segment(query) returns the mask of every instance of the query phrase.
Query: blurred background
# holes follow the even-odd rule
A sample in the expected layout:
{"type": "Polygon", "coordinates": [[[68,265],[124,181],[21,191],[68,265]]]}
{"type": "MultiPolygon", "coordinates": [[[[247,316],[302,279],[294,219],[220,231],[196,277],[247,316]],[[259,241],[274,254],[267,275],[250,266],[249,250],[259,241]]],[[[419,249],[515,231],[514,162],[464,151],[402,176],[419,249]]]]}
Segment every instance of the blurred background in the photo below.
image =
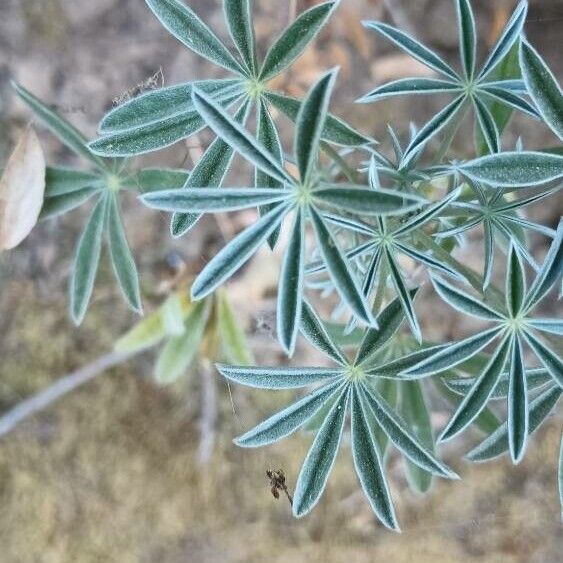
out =
{"type": "MultiPolygon", "coordinates": [[[[114,368],[0,439],[0,559],[1,563],[127,562],[261,562],[416,561],[556,562],[563,552],[556,470],[562,416],[553,417],[536,436],[524,461],[515,469],[505,458],[480,467],[459,460],[479,436],[471,433],[441,449],[445,458],[464,478],[459,482],[436,482],[430,494],[423,498],[409,492],[399,457],[390,456],[389,474],[403,534],[395,536],[378,525],[360,491],[347,447],[343,448],[321,502],[306,520],[293,520],[287,498],[273,499],[265,471],[282,468],[291,490],[311,438],[305,433],[260,451],[236,449],[230,439],[291,400],[291,393],[254,392],[231,388],[216,374],[197,368],[172,387],[159,387],[151,378],[154,354],[150,351],[114,368]],[[211,427],[202,397],[216,396],[211,427]],[[204,429],[214,446],[202,460],[201,443],[204,429]]],[[[10,79],[16,79],[93,138],[101,116],[114,105],[144,90],[189,80],[219,76],[218,70],[187,51],[161,27],[142,0],[0,0],[0,168],[31,116],[10,90],[10,79]]],[[[89,207],[39,225],[16,251],[0,254],[0,411],[4,411],[69,372],[111,351],[115,340],[137,321],[122,302],[104,255],[92,304],[83,327],[74,328],[67,312],[67,279],[74,248],[89,207]]],[[[427,72],[420,65],[360,26],[361,19],[384,19],[416,34],[451,60],[456,58],[457,33],[451,0],[343,0],[331,23],[277,87],[299,96],[325,68],[342,67],[332,109],[367,133],[385,141],[387,122],[404,134],[411,119],[422,125],[439,106],[435,97],[402,99],[357,107],[351,102],[381,82],[427,72]]],[[[163,287],[181,263],[194,275],[224,241],[255,218],[249,212],[202,220],[186,239],[170,240],[167,215],[146,211],[132,198],[123,202],[128,236],[141,271],[147,311],[161,304],[163,287]]],[[[279,256],[263,251],[229,286],[228,295],[260,364],[286,363],[273,335],[275,295],[279,256]]],[[[560,78],[563,73],[562,43],[563,7],[562,0],[531,0],[526,33],[560,78]]],[[[472,327],[426,293],[418,302],[423,330],[430,339],[445,340],[463,335],[472,327]]],[[[474,1],[478,23],[481,56],[490,47],[515,6],[513,0],[474,1]]],[[[264,49],[288,22],[292,2],[255,1],[255,18],[259,45],[264,49]]],[[[143,166],[189,167],[209,139],[204,135],[142,158],[143,166]]],[[[554,144],[550,132],[519,115],[504,138],[508,148],[523,134],[527,149],[554,144]]],[[[190,5],[224,38],[226,34],[219,0],[190,0],[190,5]]],[[[75,165],[75,158],[38,124],[37,128],[50,164],[75,165]]],[[[563,207],[561,199],[551,198],[549,203],[529,209],[536,221],[555,227],[563,207]]],[[[482,268],[478,230],[458,257],[477,269],[482,268]]],[[[306,364],[317,361],[310,348],[301,342],[293,362],[306,364]]],[[[454,149],[462,155],[470,152],[472,134],[458,136],[454,149]]],[[[435,427],[445,424],[450,411],[438,400],[435,405],[435,427]]],[[[231,179],[235,186],[245,181],[248,171],[240,161],[231,179]]],[[[545,254],[545,239],[539,238],[531,246],[538,260],[545,254]]],[[[298,12],[317,2],[297,0],[298,12]]],[[[286,147],[293,129],[284,121],[286,147]]]]}

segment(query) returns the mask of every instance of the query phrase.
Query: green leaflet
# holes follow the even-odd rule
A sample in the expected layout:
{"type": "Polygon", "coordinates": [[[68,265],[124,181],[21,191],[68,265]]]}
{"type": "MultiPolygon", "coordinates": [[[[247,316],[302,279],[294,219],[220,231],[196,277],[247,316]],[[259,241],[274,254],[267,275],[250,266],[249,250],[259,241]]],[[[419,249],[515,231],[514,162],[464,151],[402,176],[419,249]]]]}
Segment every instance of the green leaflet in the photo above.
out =
{"type": "Polygon", "coordinates": [[[364,404],[373,411],[375,418],[390,440],[408,459],[418,466],[434,474],[447,478],[458,478],[455,473],[436,458],[418,439],[407,426],[405,422],[397,415],[393,411],[382,397],[374,390],[363,385],[358,388],[364,404]]]}
{"type": "MultiPolygon", "coordinates": [[[[191,173],[184,186],[185,189],[189,189],[203,187],[207,188],[216,187],[221,185],[232,161],[233,153],[233,148],[222,139],[217,137],[209,146],[191,173]]],[[[175,213],[172,218],[171,225],[171,232],[173,237],[178,237],[184,234],[197,223],[201,215],[197,213],[175,213]]],[[[235,116],[237,122],[245,123],[248,116],[251,104],[247,100],[240,108],[235,116]]],[[[262,187],[270,187],[266,185],[262,187]]]]}
{"type": "Polygon", "coordinates": [[[258,447],[277,442],[294,432],[315,415],[324,404],[339,394],[344,397],[347,390],[346,386],[342,392],[343,384],[341,380],[327,384],[299,400],[288,407],[267,419],[234,441],[236,445],[243,447],[258,447]]]}
{"type": "Polygon", "coordinates": [[[210,98],[195,88],[192,95],[194,104],[198,111],[205,120],[206,124],[211,127],[216,134],[223,139],[246,158],[265,173],[283,183],[293,183],[293,179],[283,168],[276,158],[272,155],[254,138],[224,110],[210,98]]]}
{"type": "Polygon", "coordinates": [[[406,317],[410,326],[412,332],[418,342],[422,342],[422,336],[419,324],[417,319],[413,301],[411,298],[411,294],[402,275],[399,267],[391,251],[385,246],[384,251],[390,274],[392,281],[406,317]]]}
{"type": "Polygon", "coordinates": [[[440,132],[445,127],[456,117],[461,110],[466,100],[465,94],[456,98],[442,110],[431,119],[416,135],[411,141],[405,152],[402,164],[404,166],[412,160],[430,139],[440,132]]]}
{"type": "Polygon", "coordinates": [[[158,383],[162,385],[170,384],[176,381],[185,373],[197,354],[203,336],[209,313],[209,304],[203,301],[194,305],[187,317],[185,321],[185,331],[182,335],[171,338],[165,345],[158,357],[155,367],[155,377],[158,383]]]}
{"type": "MultiPolygon", "coordinates": [[[[380,313],[376,319],[377,328],[371,327],[366,331],[356,356],[355,361],[355,365],[365,365],[373,358],[374,354],[378,353],[383,347],[395,334],[404,320],[405,313],[399,298],[393,301],[380,313]]],[[[418,287],[410,291],[411,298],[415,297],[418,291],[418,287]]]]}
{"type": "Polygon", "coordinates": [[[403,214],[421,205],[425,200],[415,195],[410,195],[381,189],[376,191],[363,187],[343,184],[325,185],[312,192],[313,197],[320,202],[336,207],[347,212],[360,213],[367,215],[394,215],[403,214]]]}
{"type": "Polygon", "coordinates": [[[241,365],[250,365],[254,361],[252,352],[247,341],[246,336],[230,305],[226,295],[222,292],[219,292],[216,303],[219,332],[223,351],[227,361],[241,365]]]}
{"type": "MultiPolygon", "coordinates": [[[[422,444],[430,451],[434,453],[434,439],[430,416],[425,400],[423,389],[421,383],[417,381],[409,381],[400,383],[400,413],[407,424],[413,431],[422,444]]],[[[415,492],[424,493],[428,491],[432,484],[432,474],[426,471],[406,460],[406,473],[409,484],[415,492]]]]}
{"type": "Polygon", "coordinates": [[[561,518],[563,522],[563,433],[562,435],[560,449],[559,457],[558,476],[558,483],[561,512],[561,518]]]}
{"type": "Polygon", "coordinates": [[[176,0],[146,0],[149,7],[167,30],[191,50],[205,58],[223,67],[236,73],[245,74],[245,70],[201,19],[185,4],[176,0]]]}
{"type": "Polygon", "coordinates": [[[108,168],[105,162],[91,152],[87,145],[87,138],[71,124],[49,108],[40,100],[22,86],[15,83],[11,84],[19,96],[33,111],[50,130],[55,136],[75,153],[85,158],[101,170],[106,171],[108,168]]]}
{"type": "Polygon", "coordinates": [[[560,219],[556,236],[550,247],[549,251],[540,270],[531,285],[525,299],[524,308],[527,312],[542,299],[550,290],[563,273],[563,219],[560,219]]]}
{"type": "Polygon", "coordinates": [[[294,389],[309,386],[318,383],[342,377],[343,373],[342,369],[316,368],[296,368],[290,367],[286,368],[270,367],[238,366],[230,366],[218,363],[217,368],[224,377],[236,383],[255,388],[264,389],[294,389]]]}
{"type": "Polygon", "coordinates": [[[563,360],[557,353],[536,337],[529,331],[524,331],[524,338],[545,367],[550,373],[555,381],[559,386],[563,387],[563,360]]]}
{"type": "MultiPolygon", "coordinates": [[[[473,422],[472,425],[484,433],[489,434],[495,431],[501,424],[500,422],[493,412],[486,406],[473,422]]],[[[461,398],[455,394],[446,386],[442,380],[434,377],[433,382],[438,392],[454,407],[458,407],[461,402],[461,398]]]]}
{"type": "Polygon", "coordinates": [[[399,525],[397,521],[389,488],[385,476],[385,471],[376,441],[367,419],[367,414],[358,393],[357,389],[354,387],[351,398],[351,435],[352,451],[355,469],[365,495],[368,499],[373,510],[384,525],[390,529],[399,531],[399,525]]]}
{"type": "MultiPolygon", "coordinates": [[[[500,426],[475,448],[466,455],[467,459],[476,462],[484,462],[499,456],[507,452],[509,448],[508,435],[508,423],[506,422],[500,426]]],[[[530,403],[529,414],[529,435],[537,430],[552,411],[563,392],[563,389],[555,385],[549,387],[530,403]]]]}
{"type": "Polygon", "coordinates": [[[511,456],[513,463],[518,463],[524,456],[529,427],[528,395],[527,388],[526,372],[523,360],[520,339],[517,337],[513,339],[512,354],[510,362],[510,367],[508,401],[508,413],[509,447],[511,456]]]}
{"type": "Polygon", "coordinates": [[[455,287],[444,280],[436,276],[432,276],[432,280],[434,287],[441,298],[454,308],[465,314],[475,317],[493,321],[500,321],[504,316],[486,303],[483,299],[479,300],[455,287]]]}
{"type": "Polygon", "coordinates": [[[313,345],[338,364],[344,365],[348,364],[346,358],[333,339],[326,328],[325,324],[319,319],[314,310],[306,300],[302,303],[300,330],[304,335],[313,345]]]}
{"type": "Polygon", "coordinates": [[[483,157],[463,163],[459,167],[460,172],[473,180],[483,182],[500,187],[521,188],[545,183],[563,177],[563,156],[547,153],[521,151],[523,152],[507,152],[483,157]]]}
{"type": "Polygon", "coordinates": [[[524,268],[515,249],[512,245],[509,251],[508,267],[506,277],[506,285],[505,289],[506,303],[506,307],[513,317],[517,315],[521,310],[526,290],[526,282],[524,268]]]}
{"type": "Polygon", "coordinates": [[[301,106],[296,123],[294,146],[296,160],[300,175],[302,185],[309,185],[312,175],[316,168],[319,146],[329,104],[336,77],[337,71],[333,70],[320,78],[309,91],[301,106]]]}
{"type": "Polygon", "coordinates": [[[490,52],[486,60],[482,66],[479,75],[479,79],[486,77],[504,58],[510,50],[518,38],[523,27],[527,13],[528,5],[527,0],[522,0],[518,5],[497,41],[495,45],[490,52]]]}
{"type": "Polygon", "coordinates": [[[396,28],[384,23],[373,21],[364,21],[363,23],[366,28],[371,29],[380,33],[399,47],[427,66],[450,79],[459,81],[459,77],[455,71],[440,57],[413,38],[396,28]]]}
{"type": "Polygon", "coordinates": [[[442,442],[451,439],[465,429],[479,414],[483,410],[494,391],[509,355],[511,347],[511,340],[510,335],[506,335],[503,339],[480,376],[465,397],[443,431],[439,439],[442,442]]]}
{"type": "Polygon", "coordinates": [[[364,96],[357,100],[357,103],[371,103],[386,98],[399,95],[412,95],[438,93],[461,93],[461,89],[459,84],[454,82],[439,79],[423,78],[406,78],[387,83],[376,88],[364,96]]]}
{"type": "Polygon", "coordinates": [[[322,424],[304,461],[297,481],[293,501],[293,515],[300,518],[305,515],[315,506],[323,492],[338,451],[344,425],[348,402],[350,393],[347,385],[341,395],[339,400],[335,403],[322,424]]]}
{"type": "Polygon", "coordinates": [[[266,55],[259,77],[261,81],[265,82],[279,74],[293,63],[313,40],[325,24],[338,2],[327,2],[316,6],[304,12],[288,27],[271,47],[266,55]]]}
{"type": "Polygon", "coordinates": [[[134,311],[142,314],[142,307],[137,268],[126,237],[122,222],[119,206],[116,195],[113,193],[108,196],[108,203],[107,220],[108,230],[107,234],[111,260],[114,272],[124,297],[134,311]]]}
{"type": "MultiPolygon", "coordinates": [[[[544,386],[552,381],[552,379],[548,371],[542,367],[535,369],[527,369],[526,372],[527,387],[530,392],[544,386]]],[[[462,396],[466,394],[475,382],[475,378],[462,377],[464,378],[444,378],[444,382],[448,388],[457,394],[462,396]]],[[[491,399],[506,399],[508,395],[509,379],[509,374],[505,371],[500,377],[497,385],[491,399]]]]}
{"type": "Polygon", "coordinates": [[[295,222],[289,243],[285,254],[281,271],[278,292],[277,315],[277,329],[279,341],[290,357],[293,353],[301,316],[303,294],[305,247],[305,221],[303,209],[297,209],[296,213],[295,222]]]}
{"type": "Polygon", "coordinates": [[[78,243],[75,256],[70,285],[71,311],[72,318],[77,325],[81,323],[84,318],[91,296],[98,267],[101,250],[103,233],[106,215],[107,203],[107,197],[102,196],[96,204],[78,243]]]}
{"type": "Polygon", "coordinates": [[[414,366],[409,368],[404,371],[404,375],[410,378],[414,376],[419,377],[432,375],[451,368],[468,359],[483,349],[497,337],[501,330],[499,327],[493,327],[443,348],[414,366]]]}
{"type": "MultiPolygon", "coordinates": [[[[337,145],[354,147],[360,145],[364,145],[372,141],[354,129],[349,125],[339,118],[329,113],[326,117],[326,119],[322,133],[322,139],[337,145]]],[[[263,95],[272,105],[292,121],[296,123],[301,105],[301,101],[295,98],[288,96],[279,94],[275,92],[268,91],[263,95]]]]}
{"type": "MultiPolygon", "coordinates": [[[[283,150],[276,126],[266,104],[265,99],[261,99],[259,104],[257,120],[257,139],[274,158],[281,164],[283,163],[283,150]]],[[[259,169],[255,167],[255,187],[283,188],[283,184],[276,179],[263,172],[259,169]]],[[[271,249],[275,247],[280,233],[280,229],[276,229],[268,239],[268,243],[271,249]]],[[[264,215],[273,207],[270,205],[260,207],[260,214],[264,215]]]]}
{"type": "Polygon", "coordinates": [[[457,0],[456,5],[459,33],[459,38],[460,56],[462,63],[465,77],[468,81],[472,79],[475,71],[476,41],[475,21],[472,9],[469,0],[457,0]]]}
{"type": "Polygon", "coordinates": [[[88,188],[84,188],[79,190],[73,191],[65,194],[49,197],[45,197],[39,218],[42,220],[56,217],[65,213],[83,204],[96,194],[99,193],[99,189],[88,188]]]}
{"type": "Polygon", "coordinates": [[[488,146],[488,151],[491,153],[499,153],[501,148],[500,134],[493,115],[484,102],[476,96],[473,101],[475,110],[480,128],[481,133],[488,146]]]}
{"type": "Polygon", "coordinates": [[[170,117],[131,129],[122,130],[110,133],[93,141],[88,145],[91,151],[97,155],[125,157],[143,154],[164,148],[172,145],[180,140],[188,137],[202,129],[205,123],[197,112],[193,111],[170,117]]]}
{"type": "Polygon", "coordinates": [[[223,0],[223,7],[230,34],[243,60],[245,66],[249,74],[254,75],[257,67],[254,32],[252,17],[252,4],[251,0],[223,0]]]}
{"type": "Polygon", "coordinates": [[[164,190],[147,194],[141,197],[143,203],[152,208],[168,211],[185,213],[194,212],[202,213],[235,211],[269,203],[278,203],[288,199],[288,193],[276,189],[230,188],[218,189],[202,187],[198,189],[184,190],[164,190]]]}
{"type": "Polygon", "coordinates": [[[310,214],[314,227],[318,244],[329,272],[333,281],[341,296],[358,318],[367,325],[372,325],[374,321],[369,306],[366,301],[356,280],[351,273],[349,267],[338,246],[337,242],[327,228],[322,218],[315,209],[311,208],[310,214]]]}
{"type": "Polygon", "coordinates": [[[283,220],[290,208],[288,204],[280,204],[250,227],[245,230],[236,237],[211,260],[197,277],[192,286],[192,297],[197,300],[206,296],[238,270],[252,255],[283,220]]]}
{"type": "Polygon", "coordinates": [[[45,181],[45,198],[65,195],[87,189],[93,190],[101,188],[101,177],[95,174],[69,168],[47,166],[45,181]]]}
{"type": "Polygon", "coordinates": [[[195,108],[191,97],[193,86],[197,87],[220,102],[230,101],[234,95],[243,95],[243,86],[240,79],[221,79],[219,80],[202,80],[184,83],[149,91],[133,98],[109,111],[103,118],[99,125],[99,131],[102,135],[106,135],[130,129],[134,129],[172,118],[178,118],[183,115],[194,112],[195,108]]]}
{"type": "Polygon", "coordinates": [[[523,40],[520,46],[520,65],[527,90],[540,112],[545,122],[562,141],[563,139],[563,93],[555,77],[539,54],[527,41],[523,40]]]}

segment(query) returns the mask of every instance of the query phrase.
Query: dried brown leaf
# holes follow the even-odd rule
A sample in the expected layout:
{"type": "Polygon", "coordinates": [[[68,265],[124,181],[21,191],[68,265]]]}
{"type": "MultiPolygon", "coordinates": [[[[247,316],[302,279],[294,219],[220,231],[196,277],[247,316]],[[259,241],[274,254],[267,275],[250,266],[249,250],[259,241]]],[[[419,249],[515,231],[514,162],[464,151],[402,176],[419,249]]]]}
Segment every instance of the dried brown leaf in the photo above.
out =
{"type": "Polygon", "coordinates": [[[6,250],[14,248],[26,238],[37,222],[44,198],[45,184],[45,172],[46,166],[43,152],[36,134],[32,128],[28,127],[20,139],[9,159],[0,180],[0,250],[6,250]]]}

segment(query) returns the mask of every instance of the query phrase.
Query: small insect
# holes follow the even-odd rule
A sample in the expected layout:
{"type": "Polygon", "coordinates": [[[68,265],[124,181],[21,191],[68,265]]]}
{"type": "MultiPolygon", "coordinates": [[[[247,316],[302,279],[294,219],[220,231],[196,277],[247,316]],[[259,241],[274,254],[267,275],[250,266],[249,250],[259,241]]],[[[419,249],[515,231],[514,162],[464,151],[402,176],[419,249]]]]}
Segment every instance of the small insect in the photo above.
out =
{"type": "Polygon", "coordinates": [[[271,492],[275,499],[279,499],[280,491],[282,491],[286,494],[291,506],[293,502],[293,499],[287,487],[285,475],[282,469],[275,470],[266,470],[266,477],[270,480],[271,492]]]}

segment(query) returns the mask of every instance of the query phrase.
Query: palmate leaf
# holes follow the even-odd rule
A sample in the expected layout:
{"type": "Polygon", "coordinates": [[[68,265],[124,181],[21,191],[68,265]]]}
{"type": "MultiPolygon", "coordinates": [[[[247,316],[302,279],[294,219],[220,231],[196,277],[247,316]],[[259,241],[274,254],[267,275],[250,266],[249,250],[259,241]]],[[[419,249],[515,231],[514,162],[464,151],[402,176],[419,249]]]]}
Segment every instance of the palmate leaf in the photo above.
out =
{"type": "MultiPolygon", "coordinates": [[[[474,462],[484,462],[499,456],[509,451],[508,426],[508,422],[505,422],[481,443],[467,454],[466,458],[474,462]]],[[[544,391],[530,403],[529,410],[529,433],[530,435],[537,430],[553,410],[563,391],[563,389],[556,385],[552,385],[544,391]]]]}
{"type": "Polygon", "coordinates": [[[316,167],[321,137],[336,76],[338,70],[333,70],[321,77],[310,90],[302,104],[297,118],[294,144],[295,156],[300,175],[301,183],[307,185],[311,180],[311,176],[316,167]]]}
{"type": "Polygon", "coordinates": [[[288,246],[285,254],[281,272],[278,291],[277,318],[277,325],[278,337],[286,352],[291,356],[294,350],[301,314],[303,294],[305,239],[305,220],[302,209],[298,209],[296,213],[295,222],[288,246]]]}
{"type": "Polygon", "coordinates": [[[520,46],[520,65],[528,92],[532,98],[540,112],[545,122],[562,141],[563,139],[563,93],[555,77],[539,54],[527,41],[523,40],[520,46]]]}
{"type": "Polygon", "coordinates": [[[71,314],[74,321],[78,326],[84,318],[91,296],[100,258],[103,234],[107,210],[107,197],[102,196],[96,204],[78,243],[75,255],[70,286],[71,308],[71,314]]]}
{"type": "Polygon", "coordinates": [[[349,397],[349,388],[346,387],[327,415],[323,423],[319,429],[311,447],[303,463],[296,485],[293,501],[293,515],[300,518],[305,515],[315,506],[323,492],[338,451],[343,430],[349,397]]]}
{"type": "Polygon", "coordinates": [[[139,284],[139,278],[135,262],[129,246],[123,226],[117,198],[115,194],[108,195],[107,224],[107,234],[111,260],[114,272],[124,297],[134,311],[142,314],[142,307],[139,284]]]}
{"type": "Polygon", "coordinates": [[[233,72],[245,75],[246,71],[203,21],[197,16],[193,10],[183,3],[177,0],[146,0],[149,7],[167,30],[191,50],[209,60],[233,72]]]}
{"type": "Polygon", "coordinates": [[[354,386],[351,398],[351,440],[354,465],[363,490],[374,512],[386,527],[393,530],[399,531],[399,525],[397,521],[389,488],[385,476],[385,471],[379,451],[379,447],[375,439],[371,426],[368,421],[368,414],[358,394],[358,390],[354,386]]]}
{"type": "Polygon", "coordinates": [[[339,2],[327,2],[313,7],[299,15],[297,19],[285,30],[268,51],[261,69],[259,79],[265,82],[276,76],[291,65],[302,53],[320,31],[339,2]]]}

